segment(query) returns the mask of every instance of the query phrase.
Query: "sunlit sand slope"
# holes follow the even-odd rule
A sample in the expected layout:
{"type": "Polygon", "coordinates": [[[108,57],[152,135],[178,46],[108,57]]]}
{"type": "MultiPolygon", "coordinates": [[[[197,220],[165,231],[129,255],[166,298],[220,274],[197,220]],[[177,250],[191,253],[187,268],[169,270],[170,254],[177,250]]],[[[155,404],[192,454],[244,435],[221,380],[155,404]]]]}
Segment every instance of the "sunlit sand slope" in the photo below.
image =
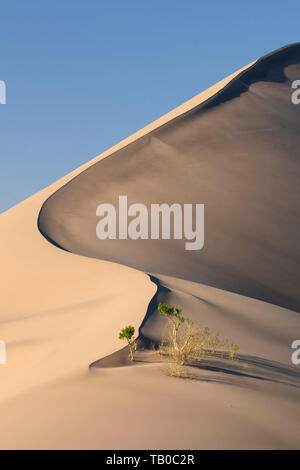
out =
{"type": "Polygon", "coordinates": [[[116,333],[124,323],[131,322],[137,328],[143,320],[149,301],[157,289],[145,274],[126,267],[111,263],[87,258],[65,252],[50,244],[40,233],[37,226],[38,213],[43,202],[50,194],[70,177],[66,177],[59,182],[25,201],[9,211],[0,216],[1,245],[0,250],[1,266],[0,339],[6,341],[7,355],[7,364],[0,367],[0,402],[5,398],[10,398],[36,386],[60,378],[65,378],[70,374],[86,372],[91,361],[117,350],[120,344],[116,333]]]}
{"type": "MultiPolygon", "coordinates": [[[[188,379],[169,377],[164,374],[165,365],[158,363],[139,363],[130,367],[102,368],[103,364],[97,364],[84,374],[79,374],[36,387],[31,392],[7,401],[0,406],[1,419],[0,424],[1,447],[7,448],[134,449],[202,449],[239,448],[276,449],[299,448],[300,413],[299,402],[300,375],[296,366],[292,366],[286,345],[293,336],[292,329],[299,330],[298,314],[263,302],[209,287],[168,278],[163,280],[157,300],[164,298],[162,288],[165,281],[175,290],[168,293],[167,301],[181,304],[186,311],[195,315],[195,304],[198,309],[199,317],[203,323],[234,337],[241,347],[240,360],[233,362],[219,358],[203,360],[199,368],[193,367],[188,372],[188,379]]],[[[159,336],[165,325],[153,316],[152,322],[142,328],[145,334],[159,336]]],[[[98,335],[102,338],[102,328],[95,323],[98,335]]],[[[44,364],[48,367],[52,364],[50,360],[44,364]]]]}

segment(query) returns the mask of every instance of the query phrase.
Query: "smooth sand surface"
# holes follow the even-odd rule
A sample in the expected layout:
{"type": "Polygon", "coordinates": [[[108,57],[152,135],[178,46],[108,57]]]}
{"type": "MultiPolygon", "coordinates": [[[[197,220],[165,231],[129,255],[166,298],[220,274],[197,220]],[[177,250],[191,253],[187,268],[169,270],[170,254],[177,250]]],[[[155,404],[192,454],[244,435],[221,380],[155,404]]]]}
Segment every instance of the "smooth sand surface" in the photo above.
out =
{"type": "Polygon", "coordinates": [[[297,145],[299,132],[299,109],[288,102],[289,82],[300,73],[300,45],[295,45],[276,52],[236,73],[140,131],[59,181],[0,216],[2,285],[0,317],[1,327],[0,339],[7,343],[7,364],[0,367],[0,448],[111,448],[299,448],[300,415],[299,402],[299,367],[291,365],[291,344],[299,330],[298,245],[299,222],[298,187],[300,171],[297,145]],[[180,305],[189,316],[233,339],[240,345],[240,360],[235,364],[217,358],[204,363],[202,368],[191,368],[186,379],[165,376],[163,364],[147,362],[130,367],[101,367],[101,358],[109,358],[123,346],[118,339],[119,328],[132,323],[147,340],[160,340],[166,326],[155,310],[159,300],[180,305]],[[205,250],[191,253],[185,251],[180,243],[169,241],[148,242],[147,247],[139,241],[98,241],[95,236],[95,207],[102,202],[114,203],[119,194],[127,194],[132,202],[195,202],[207,204],[208,223],[205,250]]]}

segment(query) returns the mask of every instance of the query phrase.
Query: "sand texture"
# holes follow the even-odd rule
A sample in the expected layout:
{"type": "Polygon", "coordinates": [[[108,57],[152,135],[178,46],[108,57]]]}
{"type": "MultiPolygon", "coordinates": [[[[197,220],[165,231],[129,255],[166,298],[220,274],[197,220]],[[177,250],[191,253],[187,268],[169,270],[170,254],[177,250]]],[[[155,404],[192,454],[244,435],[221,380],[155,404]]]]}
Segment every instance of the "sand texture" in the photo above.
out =
{"type": "Polygon", "coordinates": [[[0,337],[7,345],[7,365],[0,365],[0,448],[5,449],[225,449],[284,449],[300,447],[300,409],[299,405],[300,367],[291,363],[291,342],[300,337],[299,240],[300,218],[299,190],[300,184],[300,107],[291,103],[291,82],[300,78],[300,43],[278,50],[245,67],[115,146],[47,188],[0,215],[1,251],[1,280],[0,337]],[[183,240],[99,240],[96,236],[96,207],[103,202],[118,205],[118,195],[128,195],[128,203],[205,204],[205,244],[201,251],[185,251],[183,240]],[[185,378],[168,377],[165,373],[166,363],[150,349],[165,335],[166,321],[157,312],[158,301],[180,306],[192,320],[233,339],[240,347],[238,361],[216,356],[188,369],[185,378]],[[128,323],[136,327],[144,346],[133,365],[128,362],[128,351],[118,337],[118,331],[128,323]]]}

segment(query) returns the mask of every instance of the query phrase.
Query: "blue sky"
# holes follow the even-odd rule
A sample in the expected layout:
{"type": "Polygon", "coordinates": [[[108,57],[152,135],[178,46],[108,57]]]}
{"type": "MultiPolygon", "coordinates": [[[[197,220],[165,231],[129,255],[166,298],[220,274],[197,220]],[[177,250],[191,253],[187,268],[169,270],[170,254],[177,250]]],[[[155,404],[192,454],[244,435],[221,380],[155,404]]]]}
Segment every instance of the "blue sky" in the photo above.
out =
{"type": "Polygon", "coordinates": [[[7,83],[7,105],[0,105],[0,212],[19,202],[105,150],[132,133],[251,61],[283,45],[300,40],[299,25],[299,4],[295,1],[283,0],[240,2],[219,0],[207,2],[198,0],[61,0],[44,1],[35,0],[11,0],[0,4],[0,79],[7,83]]]}

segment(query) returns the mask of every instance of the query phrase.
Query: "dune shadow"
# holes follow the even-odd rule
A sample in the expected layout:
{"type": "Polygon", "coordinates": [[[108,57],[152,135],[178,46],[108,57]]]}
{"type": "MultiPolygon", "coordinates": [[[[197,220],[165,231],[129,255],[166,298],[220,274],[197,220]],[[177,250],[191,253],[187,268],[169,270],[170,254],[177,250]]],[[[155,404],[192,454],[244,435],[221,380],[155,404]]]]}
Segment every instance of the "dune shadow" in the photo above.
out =
{"type": "Polygon", "coordinates": [[[250,380],[260,381],[273,383],[290,386],[296,388],[300,388],[300,373],[291,367],[277,362],[254,356],[246,355],[239,355],[236,360],[232,361],[223,357],[223,353],[216,353],[212,356],[208,357],[197,363],[193,363],[188,366],[187,370],[180,378],[202,381],[206,382],[223,383],[242,386],[250,380]],[[207,376],[202,373],[206,371],[210,373],[207,376]]]}
{"type": "MultiPolygon", "coordinates": [[[[244,355],[239,355],[235,361],[224,357],[224,353],[217,353],[207,356],[200,361],[188,364],[177,377],[182,379],[224,384],[236,386],[249,386],[250,383],[258,382],[265,382],[290,386],[296,388],[300,388],[300,373],[290,367],[277,362],[254,356],[244,355]]],[[[166,354],[160,355],[153,349],[147,349],[142,345],[136,352],[134,361],[129,361],[129,348],[125,347],[118,351],[91,364],[89,368],[97,368],[95,369],[154,364],[165,366],[167,373],[168,366],[172,365],[168,359],[166,354]]]]}
{"type": "MultiPolygon", "coordinates": [[[[201,381],[219,383],[242,386],[250,381],[269,382],[292,386],[298,388],[300,387],[300,373],[294,367],[261,357],[243,354],[239,354],[236,360],[230,360],[225,351],[215,351],[212,355],[208,349],[207,354],[202,360],[188,364],[184,372],[179,378],[201,381]]],[[[134,361],[130,361],[129,356],[129,348],[127,346],[109,355],[94,362],[89,366],[92,368],[109,368],[140,365],[152,363],[153,364],[157,363],[166,365],[170,364],[166,354],[160,356],[157,352],[160,343],[162,339],[162,322],[164,321],[158,313],[158,306],[159,302],[166,301],[173,290],[172,286],[168,287],[156,276],[148,274],[152,282],[157,285],[157,290],[149,304],[144,318],[139,329],[137,341],[138,345],[134,361]],[[153,330],[158,323],[159,326],[158,331],[154,335],[153,330]]],[[[187,295],[195,296],[183,290],[182,291],[187,295]]],[[[181,289],[176,287],[176,289],[181,293],[181,289]]]]}

